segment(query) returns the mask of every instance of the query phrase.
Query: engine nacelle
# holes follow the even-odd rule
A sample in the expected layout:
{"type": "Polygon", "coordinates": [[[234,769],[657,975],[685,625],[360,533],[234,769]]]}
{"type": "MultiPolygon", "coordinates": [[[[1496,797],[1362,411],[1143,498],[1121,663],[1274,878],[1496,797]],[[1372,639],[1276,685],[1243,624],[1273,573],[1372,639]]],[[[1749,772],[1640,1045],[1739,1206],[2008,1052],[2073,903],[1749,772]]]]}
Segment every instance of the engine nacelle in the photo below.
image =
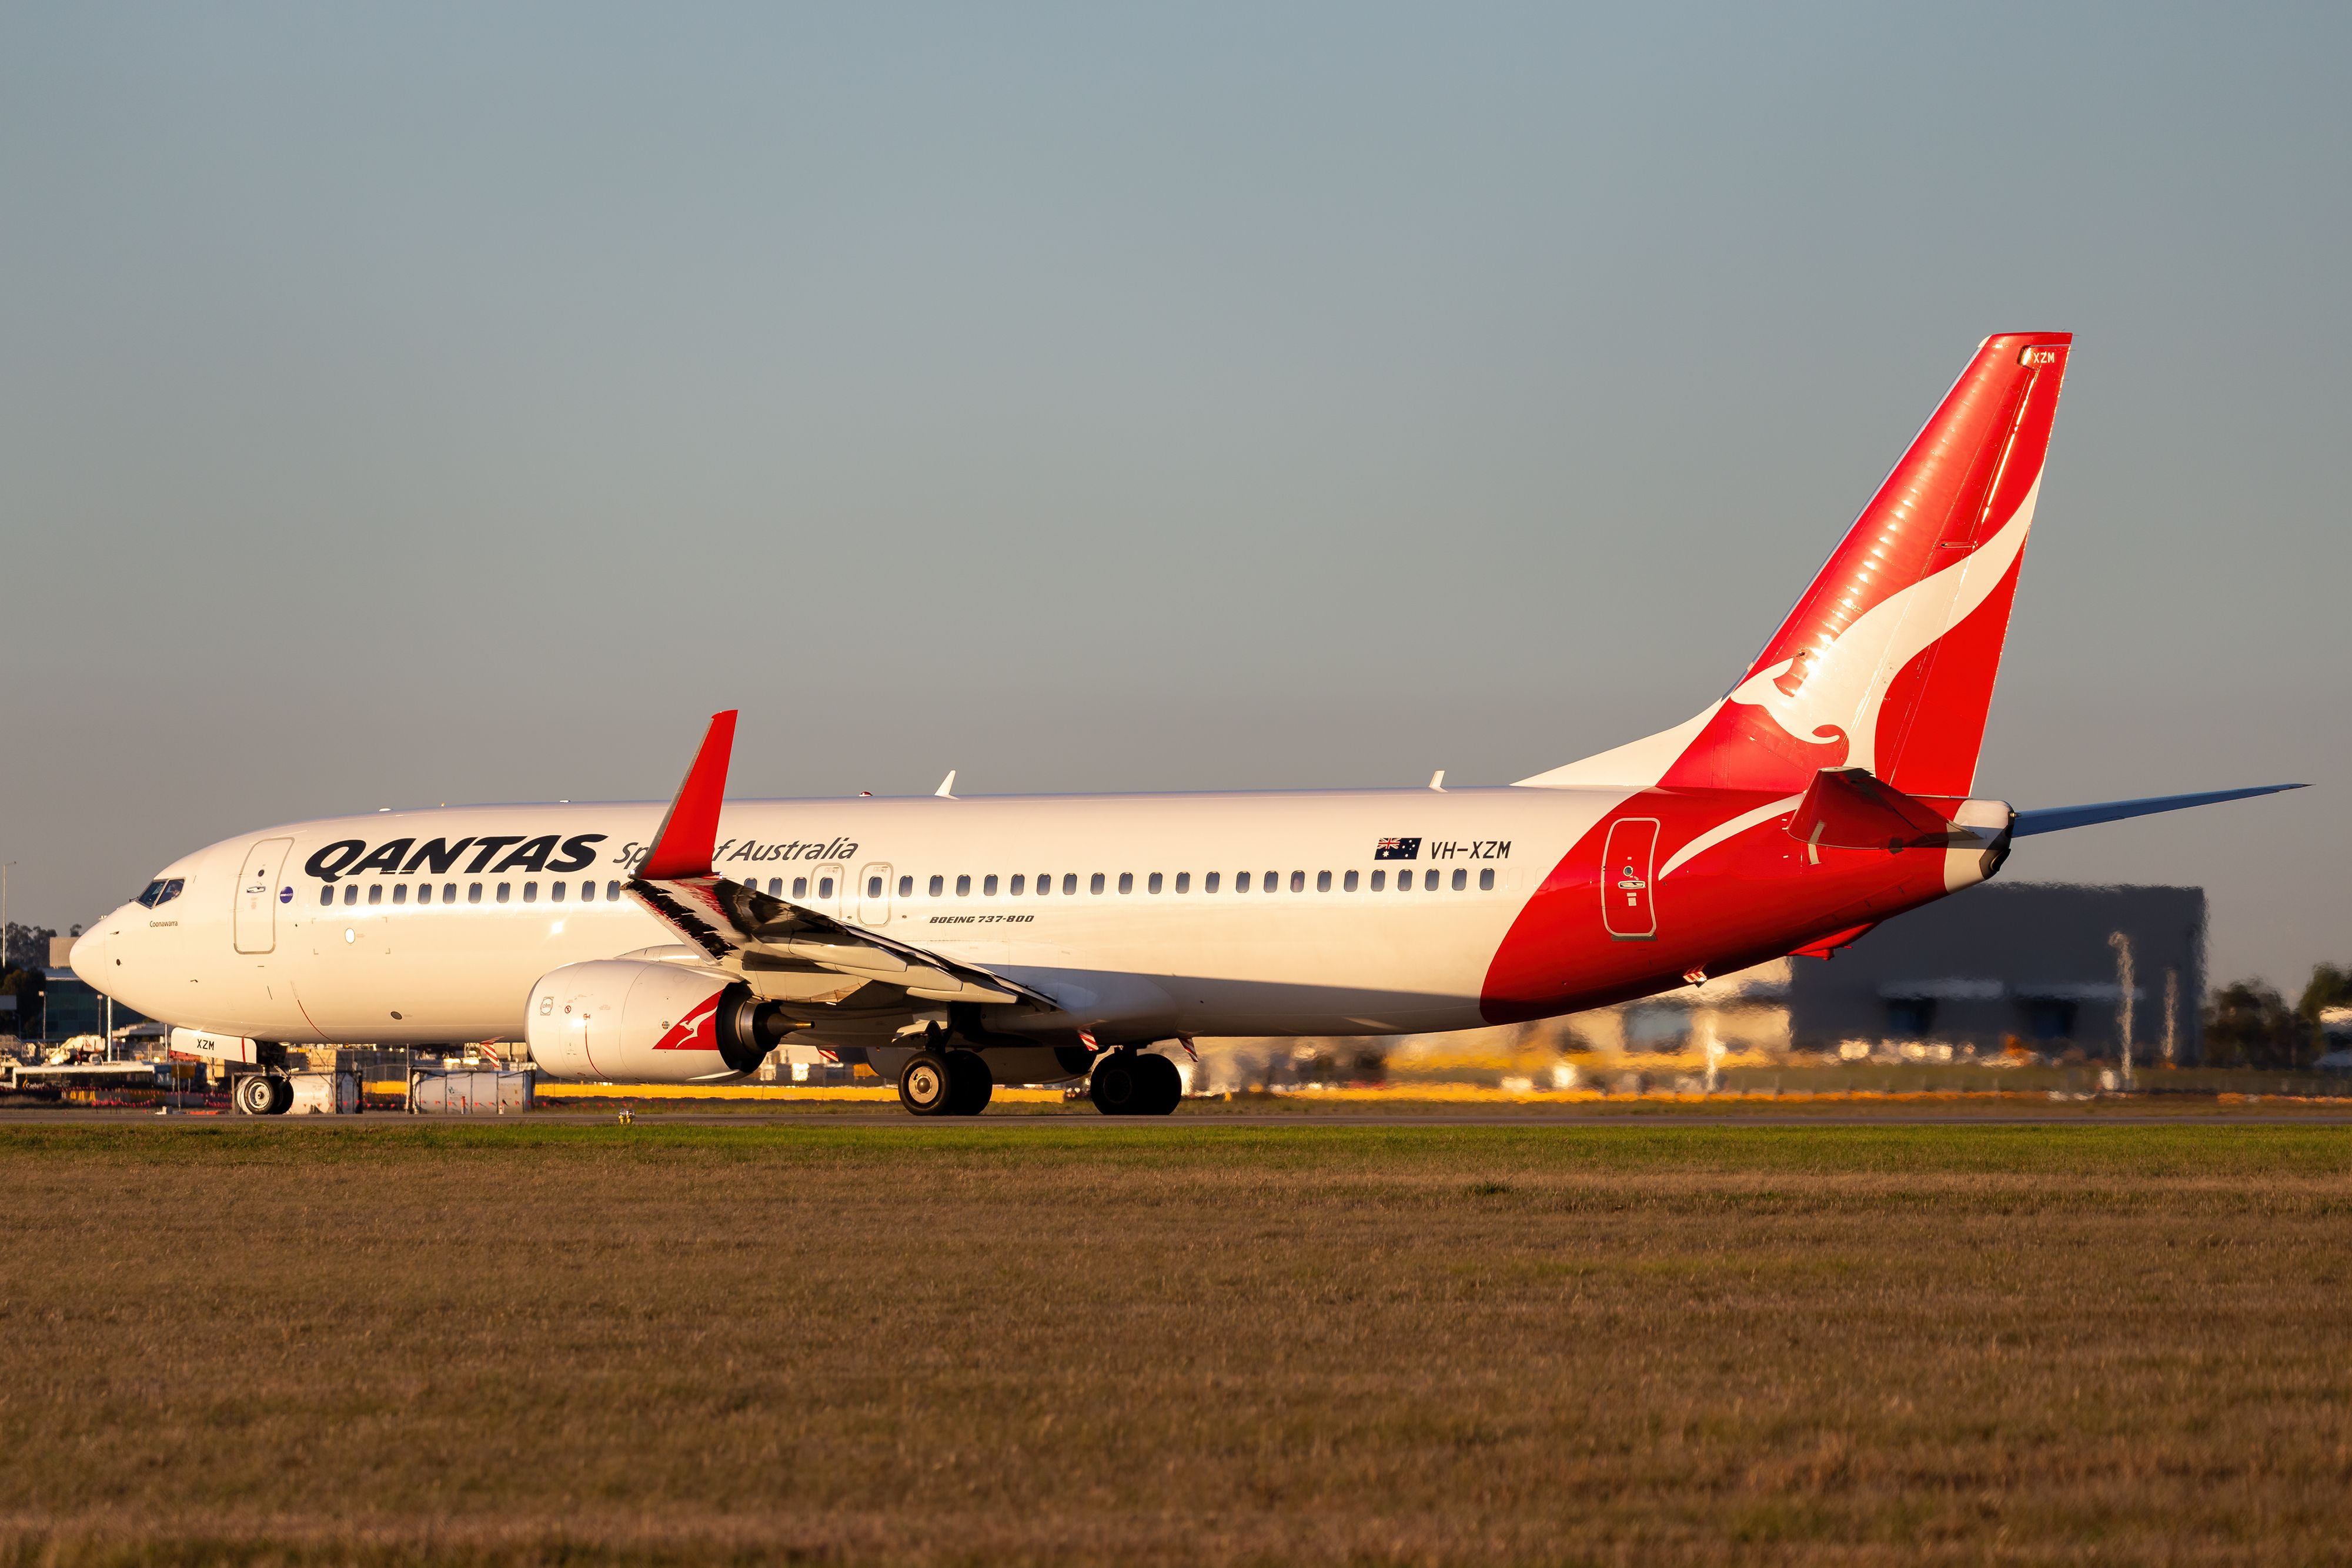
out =
{"type": "Polygon", "coordinates": [[[694,967],[627,958],[574,963],[549,972],[534,985],[528,1006],[526,1036],[533,1063],[551,1077],[593,1082],[681,1083],[725,1081],[749,1074],[792,1031],[776,1003],[760,1001],[746,986],[694,967]]]}

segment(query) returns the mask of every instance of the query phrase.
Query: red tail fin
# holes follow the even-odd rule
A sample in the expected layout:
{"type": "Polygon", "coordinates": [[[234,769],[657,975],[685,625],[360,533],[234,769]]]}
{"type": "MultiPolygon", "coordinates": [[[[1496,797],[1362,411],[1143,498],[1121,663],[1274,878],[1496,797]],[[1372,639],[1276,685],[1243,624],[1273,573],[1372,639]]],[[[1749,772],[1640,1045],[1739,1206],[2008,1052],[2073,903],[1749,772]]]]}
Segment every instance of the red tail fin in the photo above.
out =
{"type": "Polygon", "coordinates": [[[2027,332],[1990,338],[1738,686],[1705,721],[1659,782],[1670,785],[1800,789],[1822,768],[1863,768],[1911,795],[1969,795],[2072,336],[2027,332]]]}

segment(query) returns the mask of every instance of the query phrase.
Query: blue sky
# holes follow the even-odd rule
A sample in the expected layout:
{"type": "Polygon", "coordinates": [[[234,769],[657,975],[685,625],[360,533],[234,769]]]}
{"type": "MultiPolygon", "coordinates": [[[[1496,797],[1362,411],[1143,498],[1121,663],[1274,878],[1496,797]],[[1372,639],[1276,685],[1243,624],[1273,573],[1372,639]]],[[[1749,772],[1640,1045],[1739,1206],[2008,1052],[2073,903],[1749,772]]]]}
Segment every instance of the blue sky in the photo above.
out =
{"type": "Polygon", "coordinates": [[[2213,894],[2215,969],[2296,984],[2315,959],[2352,960],[2344,528],[2352,20],[2340,7],[1517,7],[16,6],[0,10],[0,531],[7,562],[0,829],[16,918],[86,921],[187,847],[279,820],[417,801],[663,795],[713,707],[742,706],[739,793],[916,792],[955,766],[965,791],[1506,781],[1679,720],[1728,686],[1984,334],[2054,327],[2079,334],[1979,787],[2030,805],[2303,778],[2309,792],[2024,845],[2007,876],[2203,883],[2213,894]]]}

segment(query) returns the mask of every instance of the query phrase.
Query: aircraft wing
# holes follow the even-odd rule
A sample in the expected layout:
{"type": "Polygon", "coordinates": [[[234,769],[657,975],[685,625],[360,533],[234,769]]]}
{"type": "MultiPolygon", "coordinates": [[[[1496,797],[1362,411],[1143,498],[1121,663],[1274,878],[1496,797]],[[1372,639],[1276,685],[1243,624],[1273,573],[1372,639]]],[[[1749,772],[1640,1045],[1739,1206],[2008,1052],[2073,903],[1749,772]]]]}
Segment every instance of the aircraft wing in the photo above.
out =
{"type": "Polygon", "coordinates": [[[1031,1003],[1056,1009],[1054,998],[993,973],[714,874],[712,856],[737,714],[731,710],[714,716],[700,748],[635,875],[625,885],[630,896],[714,960],[765,967],[808,967],[894,987],[921,1000],[1003,1004],[1031,1003]]]}
{"type": "Polygon", "coordinates": [[[2050,832],[2307,787],[2297,783],[2289,783],[2018,811],[2011,831],[2012,839],[2050,832]]]}
{"type": "Polygon", "coordinates": [[[898,988],[919,999],[1004,1004],[1029,1001],[1053,1009],[1060,1005],[1043,994],[982,968],[886,936],[724,878],[707,876],[679,879],[632,879],[626,891],[683,937],[720,961],[754,955],[792,967],[804,966],[898,988]]]}

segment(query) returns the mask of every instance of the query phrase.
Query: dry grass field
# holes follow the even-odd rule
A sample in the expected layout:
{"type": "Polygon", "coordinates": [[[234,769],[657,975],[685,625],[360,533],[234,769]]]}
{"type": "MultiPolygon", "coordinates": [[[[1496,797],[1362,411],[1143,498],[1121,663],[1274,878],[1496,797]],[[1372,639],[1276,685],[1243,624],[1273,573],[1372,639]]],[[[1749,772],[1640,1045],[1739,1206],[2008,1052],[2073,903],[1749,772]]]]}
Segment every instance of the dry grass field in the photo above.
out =
{"type": "Polygon", "coordinates": [[[503,1124],[1,1128],[0,1563],[804,1562],[882,1563],[2342,1563],[2352,1549],[2352,1132],[2323,1127],[1253,1127],[1028,1119],[951,1127],[503,1124]]]}

